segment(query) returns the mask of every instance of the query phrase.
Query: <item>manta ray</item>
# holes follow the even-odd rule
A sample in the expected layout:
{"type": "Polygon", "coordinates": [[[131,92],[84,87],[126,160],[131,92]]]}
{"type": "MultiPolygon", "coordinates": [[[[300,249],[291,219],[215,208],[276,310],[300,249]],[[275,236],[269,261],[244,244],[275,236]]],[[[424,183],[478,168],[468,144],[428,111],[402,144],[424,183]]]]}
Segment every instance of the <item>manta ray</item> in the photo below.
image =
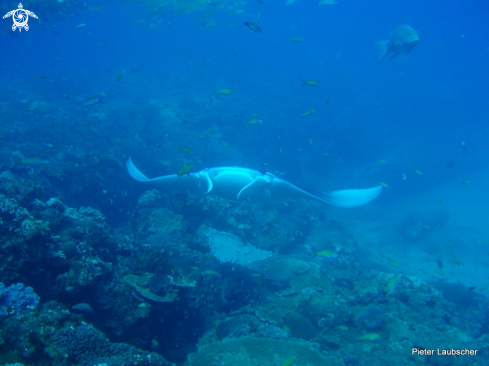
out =
{"type": "Polygon", "coordinates": [[[126,162],[127,170],[132,178],[140,182],[152,183],[167,189],[185,191],[198,194],[208,194],[217,195],[232,200],[240,201],[252,199],[254,201],[263,201],[292,198],[308,199],[324,202],[334,206],[349,208],[364,205],[377,197],[381,192],[383,187],[380,185],[372,188],[343,190],[333,191],[329,193],[317,191],[311,191],[300,188],[271,173],[240,167],[222,167],[208,168],[196,173],[190,173],[180,176],[176,174],[167,175],[151,179],[145,176],[134,164],[130,158],[126,162]]]}

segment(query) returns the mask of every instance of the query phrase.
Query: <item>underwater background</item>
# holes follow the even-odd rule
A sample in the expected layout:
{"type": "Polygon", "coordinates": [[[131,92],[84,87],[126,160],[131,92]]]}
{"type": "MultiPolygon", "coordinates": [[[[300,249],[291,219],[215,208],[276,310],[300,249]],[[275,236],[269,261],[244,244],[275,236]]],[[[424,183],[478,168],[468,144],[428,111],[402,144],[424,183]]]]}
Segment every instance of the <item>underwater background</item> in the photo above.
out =
{"type": "MultiPolygon", "coordinates": [[[[123,1],[31,0],[21,4],[39,18],[29,16],[29,29],[12,30],[12,15],[0,21],[0,365],[264,365],[489,365],[489,193],[489,46],[488,3],[479,1],[248,0],[127,0],[123,1]],[[360,208],[339,208],[320,202],[295,199],[235,202],[216,196],[170,190],[133,180],[125,169],[128,158],[150,178],[223,166],[239,166],[269,172],[300,187],[322,191],[384,187],[379,197],[360,208]],[[447,350],[478,350],[476,355],[437,354],[447,350]],[[251,253],[240,260],[232,257],[232,250],[251,253]]],[[[2,16],[20,7],[16,1],[0,1],[2,16]]]]}

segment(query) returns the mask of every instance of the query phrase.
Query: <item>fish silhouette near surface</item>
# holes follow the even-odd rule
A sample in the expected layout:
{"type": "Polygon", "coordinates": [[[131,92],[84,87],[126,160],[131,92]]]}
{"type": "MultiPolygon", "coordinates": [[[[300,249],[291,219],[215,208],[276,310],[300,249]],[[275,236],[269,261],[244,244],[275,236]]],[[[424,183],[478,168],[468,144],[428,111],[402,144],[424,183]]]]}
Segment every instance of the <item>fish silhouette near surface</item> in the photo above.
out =
{"type": "Polygon", "coordinates": [[[379,59],[377,63],[379,63],[385,59],[386,57],[390,55],[389,61],[395,58],[401,54],[409,54],[418,43],[419,41],[419,37],[417,33],[411,26],[407,25],[401,25],[394,30],[390,35],[389,40],[379,40],[375,42],[379,48],[379,59]]]}

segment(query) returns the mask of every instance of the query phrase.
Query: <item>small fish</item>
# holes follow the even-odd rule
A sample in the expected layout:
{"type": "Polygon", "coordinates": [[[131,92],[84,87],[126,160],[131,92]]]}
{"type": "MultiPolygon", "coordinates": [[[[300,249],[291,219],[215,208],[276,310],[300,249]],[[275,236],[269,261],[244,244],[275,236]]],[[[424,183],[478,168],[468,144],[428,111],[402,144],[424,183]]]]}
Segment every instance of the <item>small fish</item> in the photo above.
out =
{"type": "Polygon", "coordinates": [[[463,153],[460,155],[465,155],[467,151],[466,145],[464,141],[462,141],[461,146],[463,150],[463,153]]]}
{"type": "Polygon", "coordinates": [[[381,339],[381,336],[379,334],[373,333],[369,333],[367,334],[362,336],[358,338],[359,340],[372,341],[376,341],[381,339]]]}
{"type": "Polygon", "coordinates": [[[182,167],[178,173],[177,172],[178,177],[182,177],[180,176],[187,174],[189,176],[190,176],[190,172],[194,167],[194,165],[187,165],[183,163],[182,162],[182,167]]]}
{"type": "Polygon", "coordinates": [[[439,274],[444,276],[445,274],[442,270],[437,268],[437,269],[434,270],[439,274]]]}
{"type": "Polygon", "coordinates": [[[310,145],[313,145],[313,142],[311,138],[310,139],[309,141],[310,145]]]}
{"type": "Polygon", "coordinates": [[[81,28],[86,26],[86,24],[82,23],[80,25],[79,23],[76,27],[75,25],[75,28],[81,28]]]}
{"type": "Polygon", "coordinates": [[[315,113],[315,110],[314,109],[310,109],[308,110],[302,114],[303,117],[311,115],[315,113]]]}
{"type": "Polygon", "coordinates": [[[469,181],[468,180],[464,180],[460,182],[460,185],[468,185],[469,183],[469,181]]]}
{"type": "Polygon", "coordinates": [[[428,225],[421,225],[421,227],[426,229],[430,229],[430,226],[428,225]]]}
{"type": "Polygon", "coordinates": [[[338,257],[338,253],[333,251],[325,250],[316,252],[315,253],[314,255],[319,257],[329,259],[336,258],[338,257]]]}
{"type": "Polygon", "coordinates": [[[243,23],[243,24],[247,26],[247,28],[256,33],[261,32],[261,28],[257,25],[251,22],[247,21],[243,23]]]}
{"type": "Polygon", "coordinates": [[[125,71],[123,70],[118,74],[117,81],[118,82],[120,82],[122,79],[125,73],[125,71]]]}
{"type": "Polygon", "coordinates": [[[443,263],[438,257],[436,262],[439,269],[443,269],[443,263]]]}
{"type": "Polygon", "coordinates": [[[419,175],[423,175],[423,172],[419,171],[421,170],[416,170],[416,169],[413,171],[419,175]]]}
{"type": "Polygon", "coordinates": [[[44,143],[44,145],[50,148],[54,148],[54,145],[53,145],[49,143],[44,143]]]}
{"type": "Polygon", "coordinates": [[[293,332],[292,331],[287,325],[283,325],[283,328],[289,333],[293,332]]]}
{"type": "Polygon", "coordinates": [[[331,94],[329,95],[328,96],[325,102],[325,105],[328,105],[331,99],[331,94]]]}
{"type": "Polygon", "coordinates": [[[224,89],[220,89],[216,91],[215,90],[215,94],[228,95],[230,95],[234,93],[234,90],[226,88],[222,88],[224,89]]]}
{"type": "Polygon", "coordinates": [[[302,80],[301,78],[301,80],[303,83],[302,87],[306,86],[307,85],[315,87],[318,87],[322,84],[319,81],[315,80],[302,80]]]}
{"type": "Polygon", "coordinates": [[[137,307],[140,309],[147,309],[151,307],[151,304],[144,302],[142,303],[140,303],[137,307]]]}
{"type": "Polygon", "coordinates": [[[464,266],[464,263],[460,260],[454,255],[452,255],[454,259],[449,262],[452,264],[458,266],[464,266]]]}
{"type": "Polygon", "coordinates": [[[99,104],[105,104],[102,100],[102,98],[100,97],[95,97],[91,98],[87,98],[83,103],[84,106],[93,106],[99,104]]]}
{"type": "Polygon", "coordinates": [[[288,366],[292,365],[295,361],[297,357],[296,356],[292,356],[288,358],[281,366],[288,366]]]}
{"type": "Polygon", "coordinates": [[[26,158],[21,160],[20,159],[19,163],[29,165],[36,165],[45,164],[49,163],[49,161],[39,158],[26,158]]]}
{"type": "Polygon", "coordinates": [[[470,287],[469,286],[468,290],[471,291],[475,290],[477,288],[474,286],[470,287]]]}
{"type": "Polygon", "coordinates": [[[36,78],[45,79],[48,77],[44,75],[36,75],[36,78]]]}
{"type": "Polygon", "coordinates": [[[89,304],[85,303],[80,303],[73,306],[72,305],[72,309],[82,312],[88,313],[89,314],[93,314],[93,309],[89,304]]]}
{"type": "Polygon", "coordinates": [[[218,272],[213,270],[206,270],[202,272],[203,275],[212,276],[218,276],[222,275],[218,272]]]}
{"type": "Polygon", "coordinates": [[[394,276],[393,276],[389,282],[388,283],[384,291],[386,294],[386,296],[392,294],[395,289],[400,281],[402,276],[402,274],[398,274],[394,276]]]}
{"type": "Polygon", "coordinates": [[[326,152],[322,154],[324,155],[322,156],[330,156],[330,154],[326,152]]]}
{"type": "Polygon", "coordinates": [[[389,264],[390,264],[395,267],[400,267],[400,264],[396,262],[390,258],[388,258],[388,260],[389,264]]]}
{"type": "Polygon", "coordinates": [[[181,151],[181,152],[190,153],[192,152],[192,149],[188,147],[184,147],[186,148],[182,148],[181,151]]]}
{"type": "Polygon", "coordinates": [[[263,123],[262,122],[262,120],[255,118],[245,123],[244,126],[247,127],[258,123],[259,124],[263,123]]]}
{"type": "Polygon", "coordinates": [[[283,201],[282,203],[286,206],[288,207],[289,206],[287,202],[283,201]]]}
{"type": "Polygon", "coordinates": [[[389,188],[389,185],[387,183],[379,181],[378,184],[384,187],[385,188],[389,188]]]}
{"type": "Polygon", "coordinates": [[[455,164],[454,163],[450,161],[451,162],[449,162],[444,166],[447,168],[451,168],[455,166],[455,164]]]}
{"type": "Polygon", "coordinates": [[[345,332],[350,330],[349,329],[347,326],[343,325],[339,325],[334,328],[337,330],[345,332]]]}
{"type": "Polygon", "coordinates": [[[383,164],[384,164],[388,163],[386,161],[382,159],[378,159],[378,163],[379,162],[383,164]]]}
{"type": "Polygon", "coordinates": [[[302,37],[294,37],[290,39],[289,38],[289,42],[295,43],[299,43],[303,42],[304,38],[302,37]]]}

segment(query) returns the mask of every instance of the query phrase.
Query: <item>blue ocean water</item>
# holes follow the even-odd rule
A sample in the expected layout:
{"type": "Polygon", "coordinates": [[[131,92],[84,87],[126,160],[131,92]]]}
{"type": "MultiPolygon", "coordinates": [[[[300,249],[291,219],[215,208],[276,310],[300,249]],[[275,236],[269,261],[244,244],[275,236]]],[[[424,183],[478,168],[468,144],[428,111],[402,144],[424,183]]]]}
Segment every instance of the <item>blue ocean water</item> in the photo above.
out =
{"type": "MultiPolygon", "coordinates": [[[[254,364],[242,354],[255,355],[257,364],[295,364],[385,364],[408,362],[413,347],[487,350],[487,277],[489,273],[489,197],[487,193],[489,150],[487,4],[479,1],[347,1],[321,5],[310,0],[284,1],[87,1],[23,2],[38,18],[29,17],[29,30],[12,30],[13,19],[7,16],[0,24],[0,135],[2,263],[6,316],[0,319],[5,335],[0,345],[0,362],[34,364],[129,364],[137,354],[187,365],[254,364]],[[315,202],[286,198],[264,203],[251,198],[240,203],[133,181],[124,167],[129,157],[148,178],[180,173],[187,166],[194,173],[215,167],[238,166],[265,172],[312,192],[385,187],[378,198],[360,207],[344,209],[315,202]],[[420,39],[410,53],[379,62],[378,40],[389,40],[393,31],[403,23],[412,27],[420,39]],[[239,244],[273,253],[269,259],[245,265],[216,252],[211,235],[222,239],[222,248],[239,244]],[[41,300],[23,315],[17,314],[7,286],[20,283],[30,286],[41,300]],[[104,351],[85,358],[74,350],[83,337],[98,339],[104,351]],[[271,357],[267,358],[252,341],[270,342],[271,357]],[[390,277],[401,274],[396,290],[385,297],[390,277]],[[382,313],[371,328],[361,315],[382,313]],[[373,361],[380,348],[393,350],[380,361],[373,361]],[[317,354],[307,354],[299,343],[308,341],[317,354]],[[416,309],[437,324],[413,317],[416,309]],[[370,333],[381,337],[366,343],[361,337],[370,333]],[[88,304],[91,311],[72,310],[78,304],[88,304]],[[44,335],[49,322],[58,335],[44,335]],[[25,338],[28,327],[35,329],[36,337],[25,338]],[[421,330],[424,326],[437,329],[431,336],[421,330]],[[244,22],[254,23],[261,31],[250,30],[244,22]],[[60,314],[54,320],[46,320],[48,312],[60,314]],[[303,80],[319,82],[319,86],[303,85],[303,80]],[[240,355],[231,349],[247,349],[240,355]],[[330,308],[337,300],[345,304],[330,308]]],[[[468,359],[449,359],[454,364],[485,364],[484,358],[468,359]]],[[[3,15],[19,5],[9,1],[0,4],[3,15]]],[[[438,364],[435,358],[414,358],[415,362],[438,364]]],[[[179,174],[177,187],[189,177],[179,174]]]]}

